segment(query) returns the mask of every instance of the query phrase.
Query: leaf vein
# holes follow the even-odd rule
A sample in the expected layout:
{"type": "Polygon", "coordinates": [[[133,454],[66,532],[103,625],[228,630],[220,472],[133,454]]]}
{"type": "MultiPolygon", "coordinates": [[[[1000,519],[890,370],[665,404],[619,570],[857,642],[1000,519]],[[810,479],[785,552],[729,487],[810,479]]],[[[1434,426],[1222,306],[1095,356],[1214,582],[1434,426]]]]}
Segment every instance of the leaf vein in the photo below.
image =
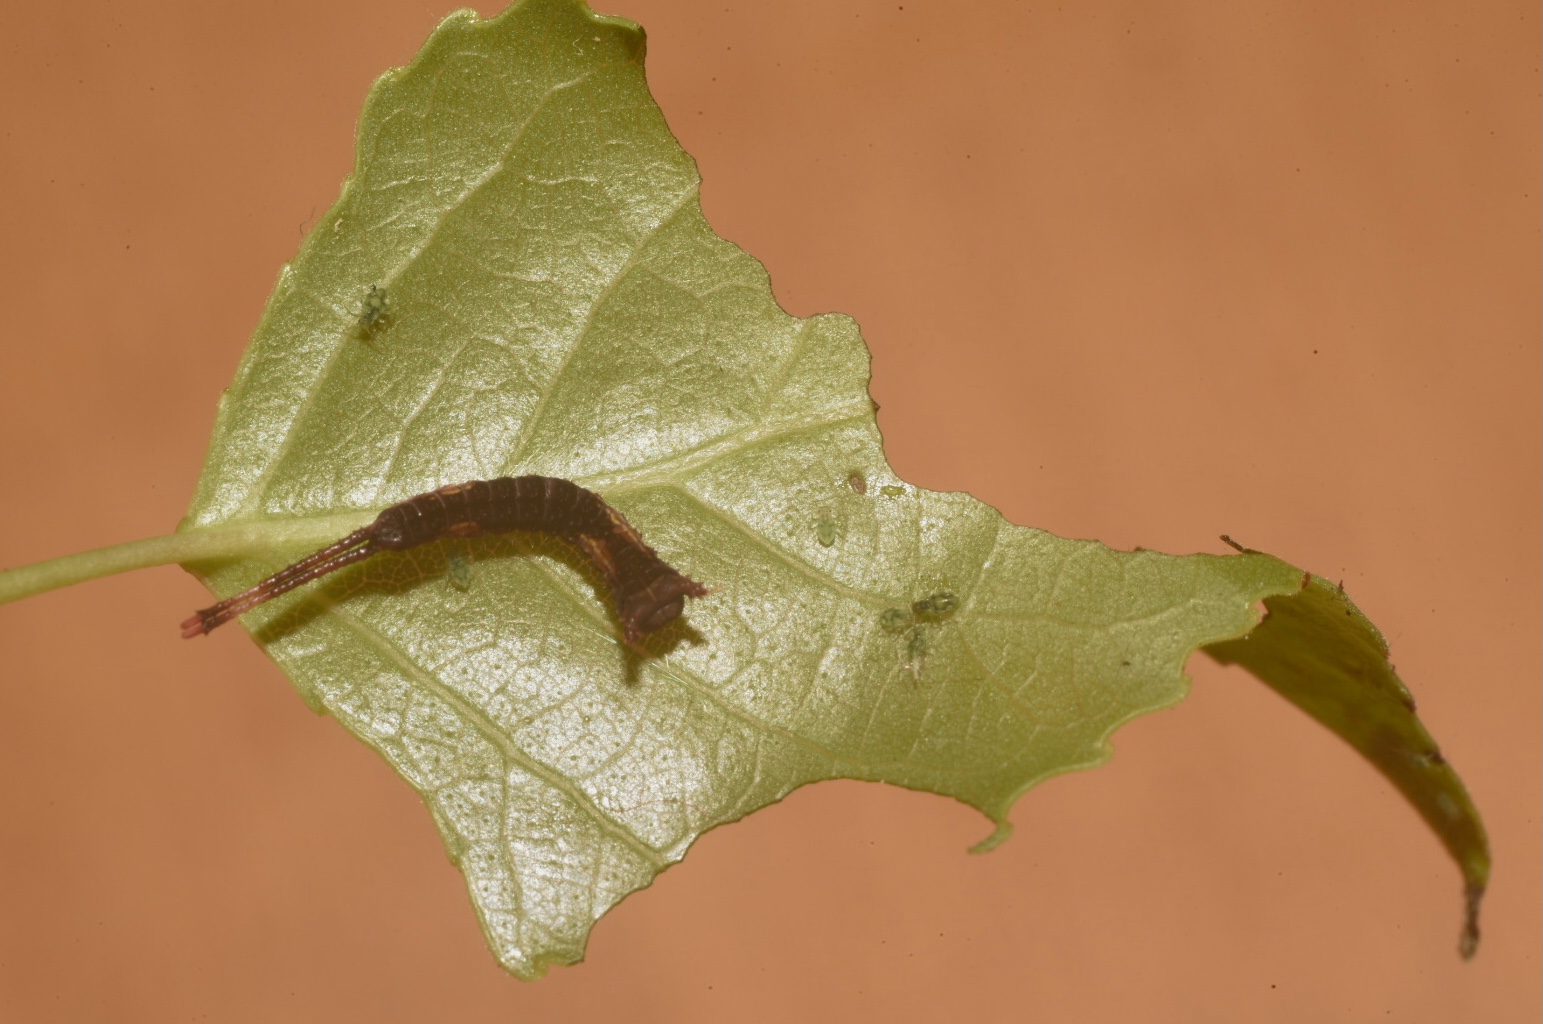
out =
{"type": "Polygon", "coordinates": [[[662,869],[669,861],[627,827],[604,812],[591,795],[561,772],[525,751],[474,702],[421,667],[385,635],[354,615],[344,612],[335,604],[327,609],[343,625],[355,633],[361,643],[370,645],[414,684],[441,700],[499,752],[507,764],[513,764],[561,793],[593,820],[603,833],[619,841],[657,869],[662,869]]]}

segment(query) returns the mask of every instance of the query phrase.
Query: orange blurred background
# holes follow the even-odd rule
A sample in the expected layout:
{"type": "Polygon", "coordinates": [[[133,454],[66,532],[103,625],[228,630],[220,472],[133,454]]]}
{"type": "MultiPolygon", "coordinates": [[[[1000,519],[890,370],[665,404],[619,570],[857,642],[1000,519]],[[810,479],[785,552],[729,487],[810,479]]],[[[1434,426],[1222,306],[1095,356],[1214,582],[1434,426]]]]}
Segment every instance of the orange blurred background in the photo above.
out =
{"type": "MultiPolygon", "coordinates": [[[[1125,547],[1221,552],[1220,532],[1337,580],[1384,631],[1427,724],[1468,783],[1491,831],[1496,866],[1477,960],[1458,960],[1459,874],[1407,805],[1355,754],[1244,674],[1195,659],[1192,699],[1118,732],[1111,764],[1031,791],[1015,810],[1016,838],[989,856],[966,856],[987,822],[954,802],[856,782],[820,785],[703,839],[684,862],[597,926],[586,963],[525,985],[498,970],[422,804],[375,755],[305,708],[276,669],[237,631],[186,644],[174,628],[207,595],[174,566],[107,579],[0,608],[0,1018],[21,1021],[136,1020],[989,1021],[1537,1021],[1540,1011],[1540,495],[1539,22],[1537,4],[1351,3],[1327,6],[1099,1],[1072,5],[611,0],[600,7],[646,25],[654,95],[702,171],[708,220],[766,264],[789,312],[850,312],[874,349],[874,393],[893,466],[912,483],[973,492],[1018,522],[1125,547]]],[[[216,406],[278,272],[351,167],[354,118],[373,78],[409,58],[449,6],[284,1],[221,11],[204,3],[0,7],[0,567],[171,531],[190,499],[216,406]]]]}

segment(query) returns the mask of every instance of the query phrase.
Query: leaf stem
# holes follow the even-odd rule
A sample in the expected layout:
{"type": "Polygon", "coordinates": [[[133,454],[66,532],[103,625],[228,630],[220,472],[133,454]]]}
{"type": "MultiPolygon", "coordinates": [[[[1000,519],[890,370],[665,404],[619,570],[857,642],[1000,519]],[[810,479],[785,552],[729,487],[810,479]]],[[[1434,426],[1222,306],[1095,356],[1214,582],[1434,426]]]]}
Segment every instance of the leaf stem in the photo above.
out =
{"type": "Polygon", "coordinates": [[[89,580],[122,572],[159,565],[225,561],[326,544],[370,519],[368,511],[307,518],[251,521],[230,525],[189,529],[169,535],[128,542],[0,571],[0,604],[89,580]]]}

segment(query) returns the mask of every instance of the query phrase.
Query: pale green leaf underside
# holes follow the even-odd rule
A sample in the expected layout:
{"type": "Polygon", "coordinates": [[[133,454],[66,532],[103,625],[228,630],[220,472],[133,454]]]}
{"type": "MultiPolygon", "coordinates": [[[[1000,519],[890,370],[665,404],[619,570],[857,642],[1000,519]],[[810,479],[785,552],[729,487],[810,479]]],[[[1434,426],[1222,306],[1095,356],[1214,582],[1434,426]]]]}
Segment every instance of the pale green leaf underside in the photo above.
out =
{"type": "Polygon", "coordinates": [[[697,836],[822,778],[882,780],[967,800],[1004,826],[1012,800],[1039,779],[1103,761],[1112,729],[1184,695],[1183,663],[1197,647],[1247,634],[1261,598],[1298,592],[1303,574],[1272,558],[1123,553],[1011,525],[976,499],[905,486],[887,467],[867,392],[868,355],[853,321],[840,315],[794,320],[775,304],[762,266],[709,229],[698,208],[696,168],[671,136],[644,83],[642,31],[566,0],[532,0],[486,23],[465,12],[445,20],[412,65],[382,77],[360,121],[358,168],[281,279],[221,410],[204,474],[184,528],[272,524],[278,542],[259,557],[196,568],[216,592],[229,594],[295,558],[295,523],[315,521],[320,541],[342,534],[384,506],[450,482],[529,472],[571,478],[605,495],[669,561],[714,590],[688,607],[685,629],[650,641],[645,657],[622,646],[602,592],[571,554],[525,537],[447,543],[371,561],[246,616],[248,625],[309,701],[382,753],[431,807],[501,963],[523,977],[580,957],[592,922],[683,854],[697,836]],[[947,620],[885,630],[882,613],[946,589],[963,603],[947,620]],[[371,285],[386,290],[386,315],[367,328],[360,324],[371,285]]]}

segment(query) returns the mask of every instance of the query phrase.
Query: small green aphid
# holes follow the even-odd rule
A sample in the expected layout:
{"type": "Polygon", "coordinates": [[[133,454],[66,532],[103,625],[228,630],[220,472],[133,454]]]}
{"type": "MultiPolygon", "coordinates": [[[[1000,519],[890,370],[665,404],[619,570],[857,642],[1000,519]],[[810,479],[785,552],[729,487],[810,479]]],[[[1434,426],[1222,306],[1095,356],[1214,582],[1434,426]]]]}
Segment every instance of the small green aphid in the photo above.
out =
{"type": "Polygon", "coordinates": [[[879,621],[882,628],[890,632],[901,632],[912,624],[912,615],[902,608],[887,608],[880,614],[879,621]]]}
{"type": "Polygon", "coordinates": [[[914,682],[920,682],[923,667],[930,645],[927,637],[922,627],[918,626],[911,631],[907,646],[910,673],[914,682]]]}
{"type": "Polygon", "coordinates": [[[959,607],[959,598],[951,592],[941,591],[912,603],[912,612],[920,621],[937,621],[951,616],[959,607]]]}
{"type": "Polygon", "coordinates": [[[452,552],[447,559],[448,575],[453,586],[462,591],[469,590],[472,582],[472,571],[470,561],[459,553],[452,552]]]}
{"type": "Polygon", "coordinates": [[[358,326],[361,332],[369,334],[381,327],[388,316],[387,291],[384,287],[371,284],[364,298],[358,320],[358,326]]]}
{"type": "Polygon", "coordinates": [[[817,540],[822,546],[827,547],[833,546],[837,538],[837,525],[834,520],[827,516],[819,519],[816,524],[815,528],[817,540]]]}
{"type": "Polygon", "coordinates": [[[906,492],[905,488],[897,485],[885,485],[881,488],[881,492],[884,496],[891,497],[895,497],[904,496],[906,492]]]}

